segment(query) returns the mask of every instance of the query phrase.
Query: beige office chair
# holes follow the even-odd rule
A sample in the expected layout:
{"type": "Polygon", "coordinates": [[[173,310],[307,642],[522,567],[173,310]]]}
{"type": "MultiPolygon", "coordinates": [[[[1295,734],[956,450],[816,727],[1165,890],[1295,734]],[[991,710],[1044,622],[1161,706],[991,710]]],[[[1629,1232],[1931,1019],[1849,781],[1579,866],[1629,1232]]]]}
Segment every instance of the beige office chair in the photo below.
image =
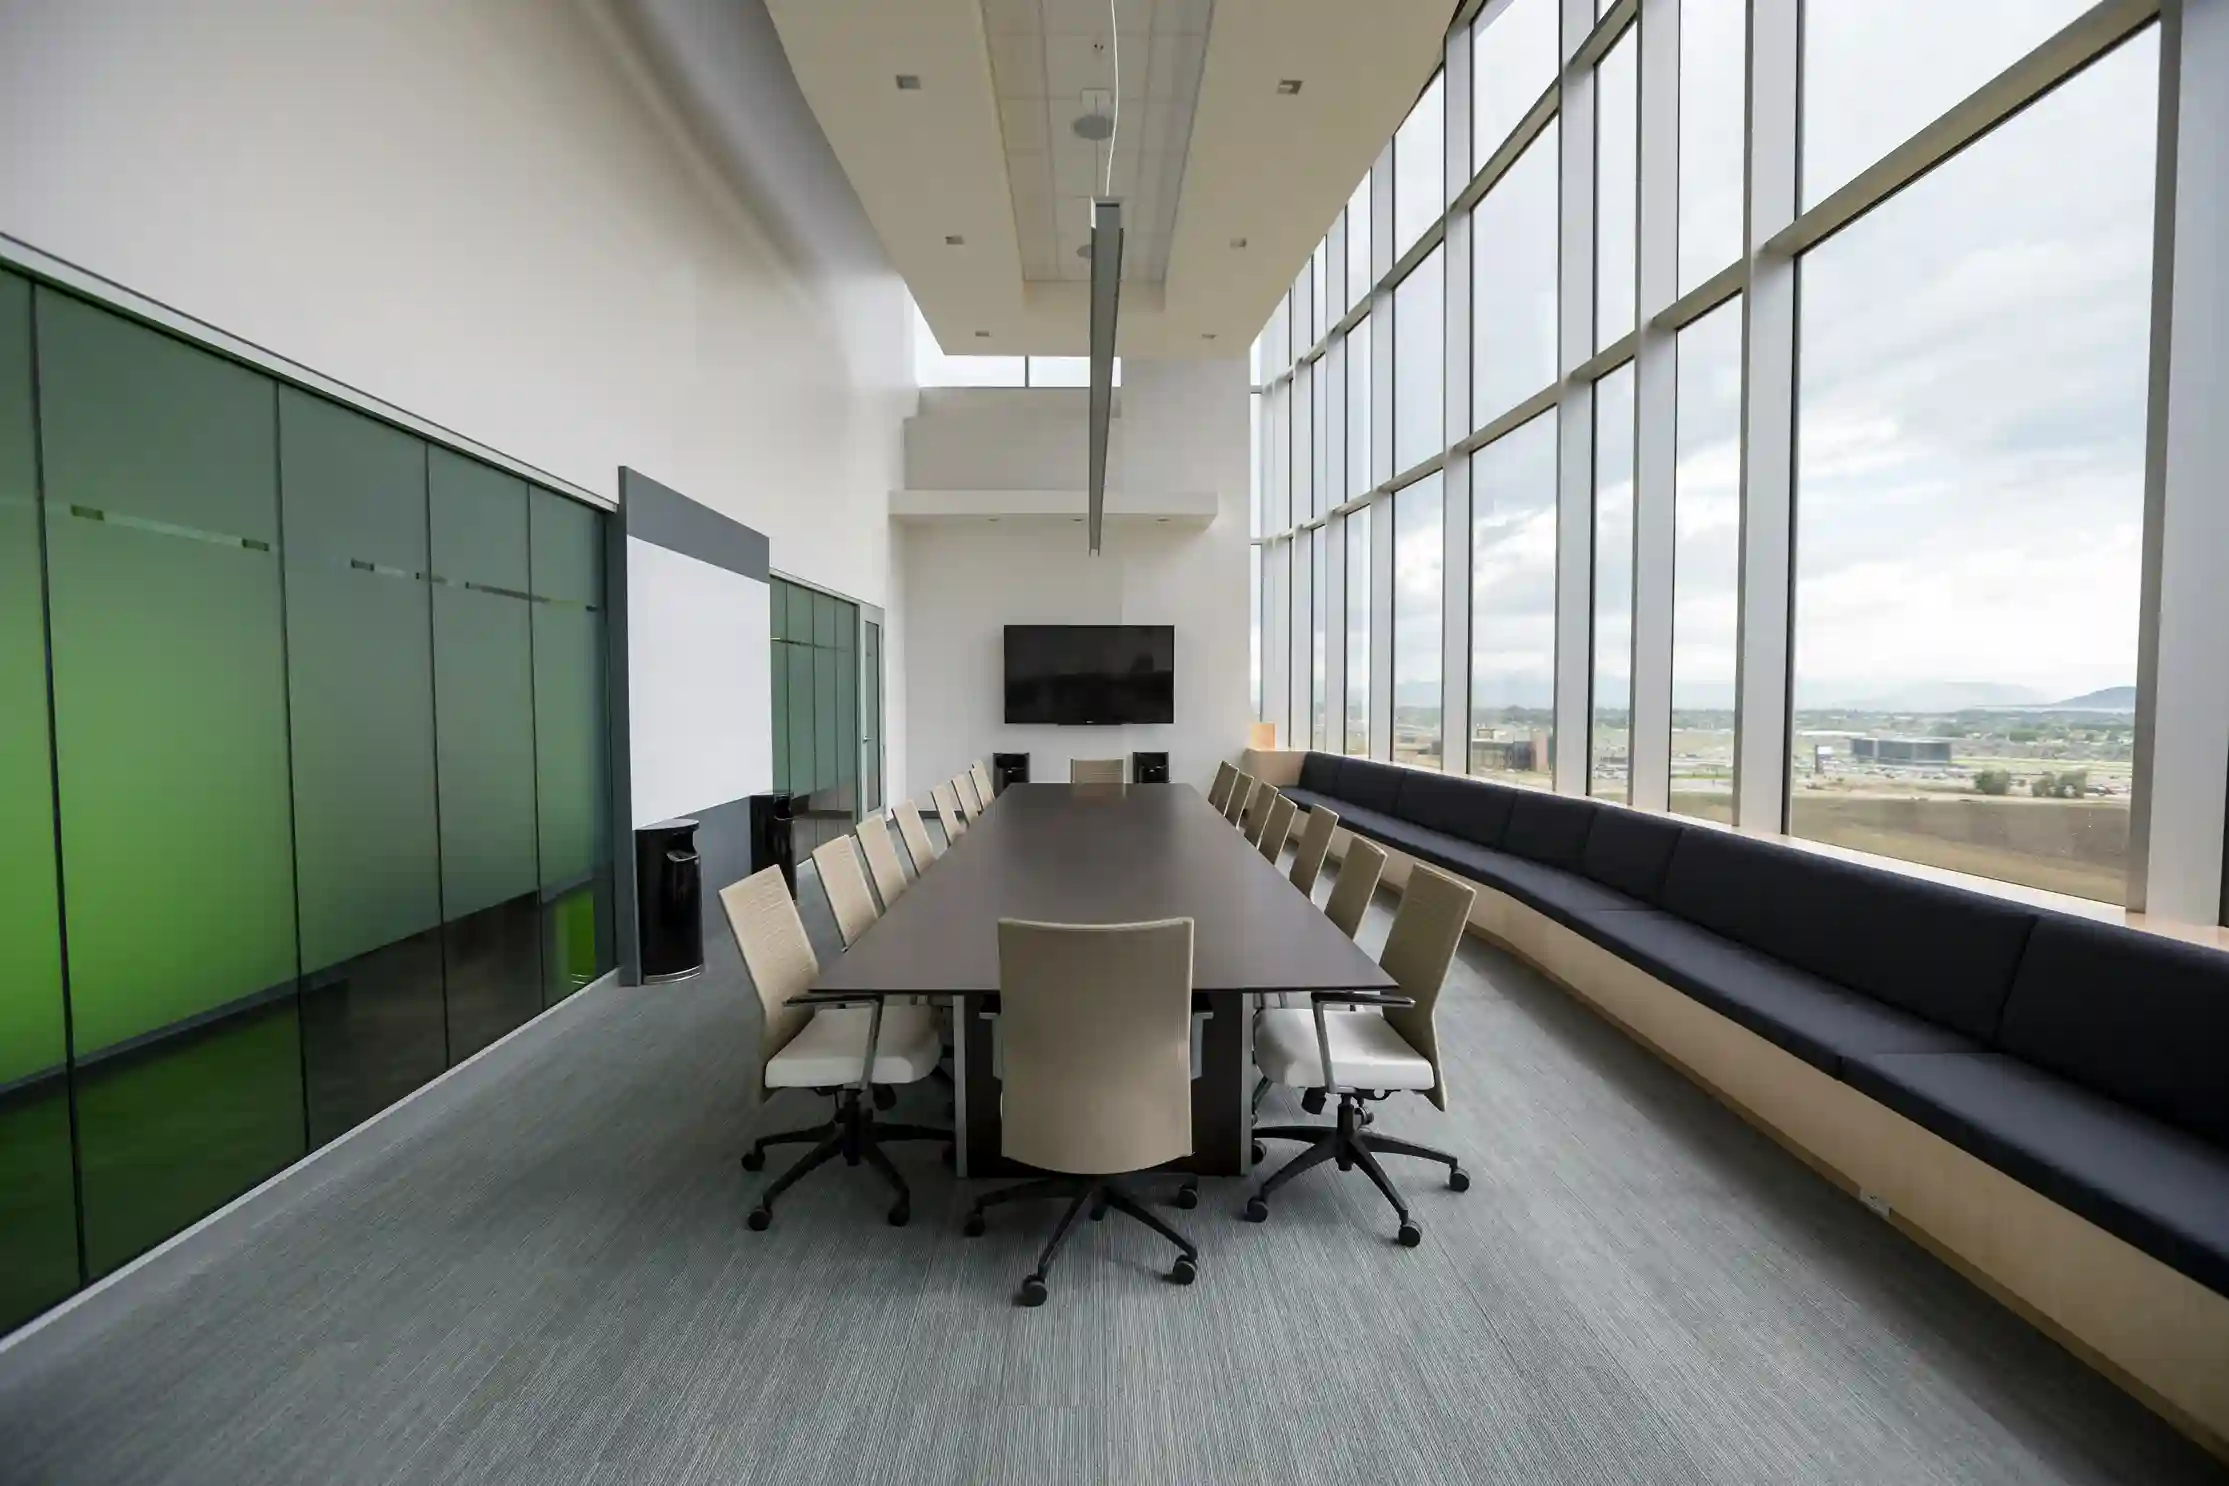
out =
{"type": "Polygon", "coordinates": [[[932,800],[944,832],[947,849],[962,836],[967,828],[967,822],[962,816],[954,786],[949,781],[931,787],[932,800]]]}
{"type": "Polygon", "coordinates": [[[931,1007],[882,1004],[881,998],[808,994],[820,969],[779,868],[769,867],[721,890],[720,899],[763,1009],[757,1077],[759,1103],[783,1088],[809,1088],[837,1099],[831,1120],[817,1126],[759,1137],[741,1159],[745,1171],[761,1170],[769,1146],[810,1143],[814,1148],[766,1187],[748,1218],[748,1227],[759,1232],[770,1226],[773,1200],[813,1169],[840,1155],[848,1165],[870,1164],[898,1193],[888,1221],[901,1227],[910,1217],[909,1188],[880,1148],[882,1142],[934,1139],[950,1143],[952,1131],[874,1121],[869,1090],[874,1086],[913,1083],[931,1075],[941,1050],[931,1007]]]}
{"type": "Polygon", "coordinates": [[[889,833],[887,821],[879,813],[868,815],[860,821],[855,831],[876,890],[881,899],[884,911],[888,911],[907,886],[906,876],[895,845],[889,833]]]}
{"type": "Polygon", "coordinates": [[[1220,812],[1224,811],[1232,790],[1239,776],[1239,771],[1226,760],[1218,763],[1215,775],[1206,798],[1210,807],[1220,812]]]}
{"type": "Polygon", "coordinates": [[[881,915],[860,868],[858,855],[849,836],[839,836],[814,849],[811,858],[846,948],[858,941],[881,915]]]}
{"type": "Polygon", "coordinates": [[[1282,797],[1275,787],[1263,781],[1256,781],[1252,801],[1241,819],[1240,828],[1247,841],[1258,846],[1266,833],[1267,816],[1274,802],[1282,797]]]}
{"type": "Polygon", "coordinates": [[[1311,808],[1297,847],[1295,861],[1290,872],[1290,882],[1305,895],[1312,895],[1339,819],[1336,813],[1318,804],[1311,808]]]}
{"type": "Polygon", "coordinates": [[[1280,792],[1275,796],[1266,812],[1265,823],[1257,845],[1264,858],[1273,864],[1277,862],[1290,835],[1293,821],[1298,812],[1298,805],[1280,792]]]}
{"type": "Polygon", "coordinates": [[[1179,1248],[1169,1279],[1188,1285],[1196,1277],[1197,1249],[1113,1178],[1158,1167],[1192,1154],[1191,1076],[1192,919],[1148,923],[1080,926],[999,921],[1001,1020],[1004,1040],[1002,1150],[1007,1157],[1060,1175],[995,1191],[976,1200],[963,1229],[970,1238],[983,1233],[985,1208],[1019,1200],[1067,1196],[1069,1204],[1020,1289],[1021,1304],[1035,1306],[1046,1299],[1045,1273],[1086,1205],[1097,1220],[1110,1208],[1152,1229],[1179,1248]]]}
{"type": "Polygon", "coordinates": [[[1328,918],[1351,938],[1355,937],[1379,884],[1387,858],[1384,850],[1374,843],[1350,834],[1350,841],[1324,910],[1328,918]]]}
{"type": "Polygon", "coordinates": [[[938,854],[918,808],[911,800],[899,802],[893,811],[901,837],[912,860],[914,874],[917,879],[937,858],[938,854]]]}
{"type": "Polygon", "coordinates": [[[982,760],[978,759],[971,764],[969,771],[975,784],[981,803],[986,810],[994,803],[996,796],[992,778],[982,760]]]}
{"type": "Polygon", "coordinates": [[[983,811],[983,803],[978,797],[972,776],[964,771],[953,777],[950,783],[967,824],[971,826],[978,821],[983,811]]]}
{"type": "Polygon", "coordinates": [[[1234,825],[1240,824],[1245,808],[1250,802],[1255,782],[1251,776],[1241,771],[1236,774],[1232,789],[1223,806],[1223,812],[1227,820],[1234,825]]]}
{"type": "Polygon", "coordinates": [[[1475,889],[1434,868],[1413,864],[1379,964],[1397,982],[1399,993],[1315,991],[1311,1007],[1265,1009],[1255,1020],[1255,1062],[1263,1076],[1289,1087],[1338,1095],[1337,1121],[1332,1127],[1284,1126],[1255,1129],[1257,1162],[1260,1140],[1301,1140],[1308,1147],[1265,1181],[1243,1211],[1249,1222],[1267,1220],[1267,1197],[1303,1172],[1328,1160],[1343,1169],[1359,1165],[1399,1215],[1399,1242],[1412,1248],[1421,1242],[1421,1229],[1377,1158],[1396,1154],[1446,1165],[1451,1189],[1465,1191],[1470,1181],[1453,1155],[1367,1129],[1363,1105],[1402,1090],[1423,1093],[1444,1112],[1448,1099],[1434,1024],[1435,1005],[1475,898],[1475,889]],[[1356,1007],[1355,1015],[1325,1015],[1333,1004],[1356,1007]]]}
{"type": "Polygon", "coordinates": [[[1126,783],[1125,762],[1122,758],[1104,759],[1072,759],[1069,766],[1069,781],[1073,784],[1122,784],[1126,783]]]}

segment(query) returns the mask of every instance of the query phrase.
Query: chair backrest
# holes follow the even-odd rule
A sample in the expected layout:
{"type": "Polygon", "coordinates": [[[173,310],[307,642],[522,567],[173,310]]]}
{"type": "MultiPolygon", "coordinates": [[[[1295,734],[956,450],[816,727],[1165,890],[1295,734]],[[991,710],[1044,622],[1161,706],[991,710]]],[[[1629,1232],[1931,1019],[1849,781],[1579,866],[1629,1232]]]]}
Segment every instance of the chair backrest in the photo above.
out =
{"type": "Polygon", "coordinates": [[[856,942],[873,924],[880,914],[860,867],[858,856],[850,836],[840,836],[814,849],[811,856],[846,947],[856,942]]]}
{"type": "Polygon", "coordinates": [[[1350,840],[1324,911],[1334,924],[1351,938],[1357,934],[1364,915],[1373,898],[1386,862],[1386,855],[1382,848],[1358,836],[1350,836],[1350,840]]]}
{"type": "Polygon", "coordinates": [[[1125,761],[1119,757],[1111,759],[1071,759],[1069,767],[1069,781],[1075,784],[1121,784],[1126,782],[1125,761]]]}
{"type": "Polygon", "coordinates": [[[946,837],[947,845],[957,841],[968,826],[961,814],[954,787],[949,781],[932,786],[932,801],[938,814],[946,837]]]}
{"type": "Polygon", "coordinates": [[[1235,825],[1240,823],[1245,809],[1250,802],[1255,782],[1251,776],[1241,771],[1236,776],[1232,790],[1223,807],[1226,819],[1235,825]]]}
{"type": "Polygon", "coordinates": [[[1264,837],[1267,817],[1274,800],[1283,798],[1276,788],[1264,781],[1256,781],[1251,802],[1241,818],[1241,831],[1249,842],[1258,845],[1264,837]]]}
{"type": "Polygon", "coordinates": [[[1311,894],[1317,881],[1339,818],[1336,813],[1319,804],[1312,807],[1300,838],[1290,876],[1292,884],[1305,894],[1311,894]]]}
{"type": "Polygon", "coordinates": [[[979,797],[986,811],[995,799],[995,792],[992,777],[982,760],[978,759],[971,764],[969,771],[976,785],[979,797]]]}
{"type": "Polygon", "coordinates": [[[879,814],[870,814],[860,821],[856,833],[876,890],[886,912],[907,886],[905,874],[885,819],[879,814]]]}
{"type": "Polygon", "coordinates": [[[1218,812],[1223,811],[1238,777],[1238,769],[1227,761],[1220,761],[1217,766],[1216,772],[1207,795],[1207,803],[1218,812]]]}
{"type": "Polygon", "coordinates": [[[970,826],[975,823],[982,813],[983,805],[977,794],[975,784],[971,775],[964,771],[950,781],[961,811],[970,826]]]}
{"type": "Polygon", "coordinates": [[[1191,1020],[1194,921],[1176,919],[1149,923],[1076,926],[1000,920],[1000,1027],[1003,1045],[1002,1150],[1006,1156],[1045,1170],[1096,1175],[1141,1171],[1191,1154],[1191,1020]]]}
{"type": "Polygon", "coordinates": [[[763,1010],[757,1077],[759,1098],[765,1099],[765,1065],[791,1041],[813,1016],[811,1009],[786,1005],[788,999],[809,990],[818,973],[818,964],[780,868],[769,867],[720,890],[719,897],[763,1010]]]}
{"type": "Polygon", "coordinates": [[[1290,835],[1292,823],[1298,812],[1298,806],[1290,799],[1279,792],[1265,813],[1265,823],[1258,842],[1262,855],[1273,864],[1277,861],[1290,835]]]}
{"type": "Polygon", "coordinates": [[[1472,887],[1435,868],[1415,862],[1402,891],[1402,901],[1379,958],[1380,966],[1398,983],[1401,994],[1415,1001],[1412,1007],[1386,1009],[1384,1016],[1412,1047],[1432,1064],[1436,1080],[1429,1097],[1438,1108],[1447,1109],[1447,1085],[1440,1061],[1434,1019],[1435,1005],[1477,894],[1472,887]]]}
{"type": "Polygon", "coordinates": [[[900,835],[913,862],[914,873],[918,877],[936,858],[937,852],[916,804],[909,800],[899,802],[893,812],[897,822],[900,835]]]}

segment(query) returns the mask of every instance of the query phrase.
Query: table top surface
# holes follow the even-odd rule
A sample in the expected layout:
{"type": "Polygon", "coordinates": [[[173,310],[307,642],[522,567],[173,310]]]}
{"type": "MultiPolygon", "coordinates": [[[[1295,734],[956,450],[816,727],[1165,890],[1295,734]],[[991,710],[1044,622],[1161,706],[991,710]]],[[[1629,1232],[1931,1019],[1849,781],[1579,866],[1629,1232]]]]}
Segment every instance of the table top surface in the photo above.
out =
{"type": "Polygon", "coordinates": [[[1013,785],[897,901],[858,942],[822,968],[815,990],[893,994],[997,993],[999,982],[997,923],[1001,917],[1059,923],[1121,923],[1185,917],[1195,920],[1194,989],[1204,993],[1392,988],[1392,979],[1189,785],[1029,785],[1013,785]]]}

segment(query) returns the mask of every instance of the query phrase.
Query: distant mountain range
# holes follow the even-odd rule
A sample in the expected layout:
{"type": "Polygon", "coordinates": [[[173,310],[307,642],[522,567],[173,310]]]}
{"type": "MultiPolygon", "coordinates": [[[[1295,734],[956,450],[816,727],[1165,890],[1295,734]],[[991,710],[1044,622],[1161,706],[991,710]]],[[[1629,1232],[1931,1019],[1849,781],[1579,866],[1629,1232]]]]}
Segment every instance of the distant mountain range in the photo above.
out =
{"type": "Polygon", "coordinates": [[[2115,686],[2098,690],[2050,704],[2034,710],[2069,711],[2134,712],[2136,704],[2136,688],[2132,686],[2115,686]]]}
{"type": "MultiPolygon", "coordinates": [[[[2048,693],[2015,684],[1972,681],[1931,681],[1911,683],[1878,693],[1818,697],[1798,692],[1797,711],[1944,715],[1973,711],[2134,713],[2137,689],[2132,685],[2108,687],[2055,701],[2048,693]]],[[[1722,683],[1692,683],[1681,687],[1677,706],[1692,710],[1730,710],[1734,705],[1733,687],[1722,683]]],[[[1429,705],[1439,700],[1438,682],[1404,681],[1396,685],[1396,706],[1429,705]]],[[[1544,708],[1552,705],[1550,689],[1537,683],[1519,683],[1504,700],[1521,706],[1544,708]]]]}

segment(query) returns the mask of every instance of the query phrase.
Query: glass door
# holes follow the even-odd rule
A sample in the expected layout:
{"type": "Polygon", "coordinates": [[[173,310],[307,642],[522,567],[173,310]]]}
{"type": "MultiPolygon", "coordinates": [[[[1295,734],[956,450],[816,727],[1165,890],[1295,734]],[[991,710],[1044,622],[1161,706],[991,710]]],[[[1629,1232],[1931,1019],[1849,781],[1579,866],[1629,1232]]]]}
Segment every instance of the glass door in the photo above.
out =
{"type": "Polygon", "coordinates": [[[868,619],[864,624],[862,661],[864,686],[862,716],[863,798],[866,811],[880,811],[883,807],[883,742],[882,737],[883,677],[881,653],[881,625],[868,619]]]}

